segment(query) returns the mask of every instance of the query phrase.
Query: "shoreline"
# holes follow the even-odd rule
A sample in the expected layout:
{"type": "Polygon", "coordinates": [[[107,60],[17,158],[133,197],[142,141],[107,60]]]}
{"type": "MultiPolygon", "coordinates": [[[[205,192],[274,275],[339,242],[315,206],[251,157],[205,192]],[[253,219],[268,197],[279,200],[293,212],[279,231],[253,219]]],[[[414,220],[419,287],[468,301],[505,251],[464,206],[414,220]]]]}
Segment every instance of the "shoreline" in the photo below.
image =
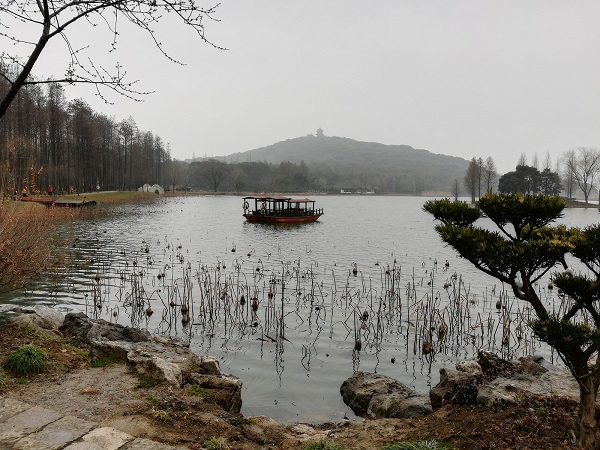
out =
{"type": "MultiPolygon", "coordinates": [[[[64,418],[88,423],[88,427],[126,434],[129,442],[150,441],[155,446],[139,448],[159,450],[214,448],[247,450],[270,449],[306,449],[308,444],[321,442],[331,446],[309,448],[354,449],[379,449],[396,442],[418,442],[434,440],[454,445],[458,449],[520,448],[525,449],[573,448],[572,435],[573,424],[570,418],[574,413],[577,404],[557,397],[547,400],[523,397],[523,404],[445,405],[424,416],[399,419],[386,418],[334,423],[298,423],[286,425],[263,416],[247,417],[229,408],[231,397],[221,396],[223,386],[218,384],[202,385],[205,375],[180,384],[154,380],[148,372],[140,371],[131,363],[102,356],[82,339],[66,333],[61,314],[48,308],[33,307],[18,316],[13,316],[0,327],[1,359],[18,343],[34,342],[48,351],[53,361],[47,371],[36,375],[22,376],[11,374],[0,395],[0,441],[15,438],[2,433],[15,413],[7,413],[7,404],[22,402],[53,412],[64,418]],[[220,442],[221,447],[209,447],[208,442],[220,442]]],[[[38,433],[45,437],[61,420],[37,427],[21,439],[34,439],[38,433]]],[[[82,444],[83,435],[73,440],[74,444],[82,444]]],[[[5,309],[0,318],[7,318],[5,309]]]]}

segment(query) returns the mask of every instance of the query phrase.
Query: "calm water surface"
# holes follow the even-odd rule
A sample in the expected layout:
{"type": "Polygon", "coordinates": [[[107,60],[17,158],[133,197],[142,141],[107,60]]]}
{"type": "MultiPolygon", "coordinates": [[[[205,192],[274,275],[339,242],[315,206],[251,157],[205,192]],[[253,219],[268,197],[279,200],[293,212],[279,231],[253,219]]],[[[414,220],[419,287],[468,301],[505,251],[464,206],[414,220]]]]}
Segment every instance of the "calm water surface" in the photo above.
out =
{"type": "MultiPolygon", "coordinates": [[[[525,310],[493,280],[480,274],[443,245],[434,230],[432,217],[422,211],[423,197],[359,197],[321,196],[315,198],[326,214],[315,224],[278,226],[244,223],[240,197],[222,196],[159,199],[154,203],[117,207],[109,218],[81,220],[59,230],[65,241],[67,280],[51,277],[31,292],[9,294],[0,301],[22,304],[45,303],[66,311],[83,311],[89,315],[178,336],[189,342],[195,353],[218,357],[223,371],[242,378],[244,415],[266,415],[282,421],[321,421],[355,417],[341,399],[338,387],[356,370],[373,371],[393,377],[423,393],[439,381],[438,369],[470,356],[482,346],[513,357],[535,352],[551,358],[546,349],[518,327],[526,322],[525,310]],[[191,324],[182,326],[179,305],[190,302],[191,324]],[[421,350],[423,341],[430,340],[435,351],[424,356],[421,350]],[[144,312],[149,304],[155,313],[149,318],[144,312]],[[439,333],[441,323],[449,328],[443,337],[439,333]],[[259,300],[256,312],[251,307],[251,298],[259,300]],[[501,311],[495,308],[498,298],[504,303],[501,311]],[[356,338],[361,340],[361,350],[356,349],[356,338]]],[[[567,209],[561,221],[571,226],[586,226],[599,220],[597,209],[567,209]]],[[[539,289],[550,303],[557,300],[543,285],[539,289]]]]}

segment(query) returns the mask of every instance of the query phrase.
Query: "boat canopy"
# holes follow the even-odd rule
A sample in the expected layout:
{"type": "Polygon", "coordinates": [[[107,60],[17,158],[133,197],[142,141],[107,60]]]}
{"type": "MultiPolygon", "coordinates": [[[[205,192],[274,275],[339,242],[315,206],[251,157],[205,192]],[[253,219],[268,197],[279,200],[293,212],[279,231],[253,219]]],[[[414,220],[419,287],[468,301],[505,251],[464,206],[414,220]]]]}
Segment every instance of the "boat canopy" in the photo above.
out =
{"type": "Polygon", "coordinates": [[[268,201],[289,201],[290,197],[285,196],[281,195],[271,196],[263,195],[259,195],[257,196],[247,196],[242,198],[245,200],[268,201]]]}
{"type": "Polygon", "coordinates": [[[268,195],[243,196],[243,203],[244,217],[251,222],[281,223],[315,222],[323,213],[323,209],[315,209],[315,201],[307,198],[294,198],[281,195],[268,196],[268,195]]]}
{"type": "Polygon", "coordinates": [[[307,198],[301,199],[294,199],[290,198],[288,201],[290,202],[288,203],[314,203],[314,201],[307,198]]]}

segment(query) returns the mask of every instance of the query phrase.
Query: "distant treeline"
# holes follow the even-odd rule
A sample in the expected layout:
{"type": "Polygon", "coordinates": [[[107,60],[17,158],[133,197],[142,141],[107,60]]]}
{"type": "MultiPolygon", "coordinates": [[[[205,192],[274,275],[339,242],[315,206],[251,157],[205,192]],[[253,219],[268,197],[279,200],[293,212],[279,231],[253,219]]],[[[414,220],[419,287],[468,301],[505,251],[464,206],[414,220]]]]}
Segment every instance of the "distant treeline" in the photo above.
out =
{"type": "MultiPolygon", "coordinates": [[[[321,129],[314,135],[290,139],[265,147],[216,159],[211,157],[189,163],[171,159],[169,146],[150,131],[139,130],[133,117],[118,122],[113,118],[94,111],[83,99],[68,101],[61,86],[55,83],[28,85],[22,89],[4,117],[0,121],[0,184],[2,196],[21,191],[26,184],[30,190],[38,189],[44,193],[50,184],[55,192],[84,191],[99,187],[103,190],[133,190],[145,184],[160,184],[168,190],[183,189],[235,192],[290,192],[309,191],[339,193],[341,189],[366,189],[378,193],[419,194],[425,192],[450,192],[457,179],[463,178],[468,162],[464,159],[418,150],[406,145],[388,145],[357,141],[346,138],[325,136],[321,129]]],[[[0,93],[8,89],[7,81],[0,79],[0,93]]]]}
{"type": "Polygon", "coordinates": [[[361,165],[347,166],[341,164],[334,167],[324,164],[313,164],[286,162],[278,163],[256,162],[227,163],[214,159],[192,162],[189,168],[189,186],[194,189],[227,192],[316,192],[339,193],[342,188],[369,188],[378,193],[419,194],[425,191],[450,191],[450,185],[437,179],[416,171],[412,173],[388,171],[373,172],[361,165]]]}
{"type": "Polygon", "coordinates": [[[427,191],[450,192],[456,179],[462,179],[469,163],[464,159],[431,153],[404,145],[386,145],[337,137],[330,137],[318,132],[316,136],[312,135],[290,139],[265,147],[216,159],[193,162],[190,167],[190,182],[199,188],[213,190],[217,181],[217,190],[261,192],[304,191],[334,192],[339,193],[342,188],[368,188],[380,193],[417,194],[427,191]],[[228,163],[219,166],[215,161],[228,163]],[[220,176],[215,176],[215,171],[219,172],[220,176]]]}
{"type": "MultiPolygon", "coordinates": [[[[166,183],[166,169],[171,158],[168,148],[162,140],[151,132],[139,130],[133,118],[119,122],[95,111],[82,99],[67,101],[62,88],[59,84],[32,84],[22,89],[4,117],[0,121],[0,184],[4,195],[23,188],[25,181],[30,182],[32,173],[37,175],[37,185],[44,193],[48,185],[52,185],[56,192],[69,190],[82,191],[98,186],[104,189],[131,190],[145,183],[166,183]]],[[[7,89],[6,81],[0,80],[0,91],[7,89]]]]}

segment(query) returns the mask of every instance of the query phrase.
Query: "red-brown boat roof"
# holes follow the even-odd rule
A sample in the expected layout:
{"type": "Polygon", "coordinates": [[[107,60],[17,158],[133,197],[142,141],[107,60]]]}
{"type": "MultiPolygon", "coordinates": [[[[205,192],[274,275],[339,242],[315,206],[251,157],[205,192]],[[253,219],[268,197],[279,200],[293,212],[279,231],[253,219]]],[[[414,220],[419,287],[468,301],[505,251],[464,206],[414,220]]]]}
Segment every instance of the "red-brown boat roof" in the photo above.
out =
{"type": "Polygon", "coordinates": [[[313,202],[315,201],[307,198],[303,198],[305,199],[289,199],[289,202],[292,203],[306,203],[313,202]]]}
{"type": "Polygon", "coordinates": [[[289,197],[280,195],[274,196],[262,195],[258,195],[256,196],[249,196],[243,197],[244,200],[248,199],[261,200],[284,200],[286,201],[290,199],[289,197]]]}
{"type": "Polygon", "coordinates": [[[285,201],[291,203],[304,203],[315,202],[315,201],[307,198],[299,199],[294,199],[286,196],[280,195],[269,196],[267,195],[257,195],[255,196],[249,196],[243,197],[244,200],[253,199],[251,200],[266,201],[270,200],[277,201],[285,201]]]}

